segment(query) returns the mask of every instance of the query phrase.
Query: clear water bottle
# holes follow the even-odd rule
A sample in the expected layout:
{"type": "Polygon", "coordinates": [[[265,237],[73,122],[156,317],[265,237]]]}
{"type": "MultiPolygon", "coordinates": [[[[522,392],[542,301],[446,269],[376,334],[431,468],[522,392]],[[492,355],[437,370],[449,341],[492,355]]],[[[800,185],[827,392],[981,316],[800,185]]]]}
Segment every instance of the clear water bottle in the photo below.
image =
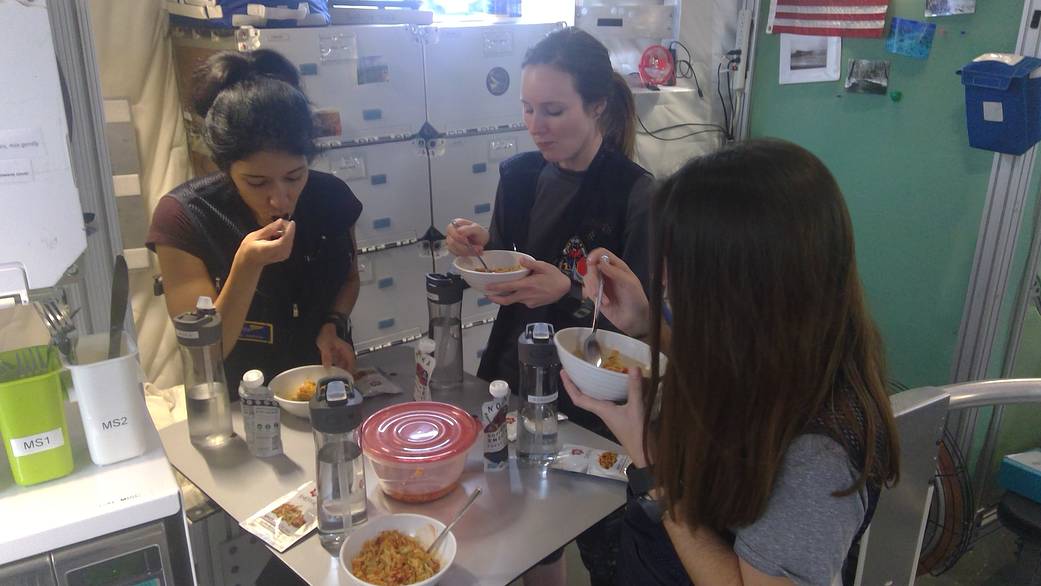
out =
{"type": "Polygon", "coordinates": [[[362,397],[346,378],[330,377],[319,381],[316,391],[309,404],[316,451],[318,530],[321,544],[331,553],[337,554],[351,527],[366,521],[364,461],[359,442],[358,429],[362,421],[361,405],[362,397]]]}
{"type": "Polygon", "coordinates": [[[463,294],[463,281],[459,275],[431,273],[426,275],[426,283],[429,317],[430,317],[428,335],[435,343],[434,355],[436,363],[430,378],[430,387],[432,391],[457,391],[462,389],[463,381],[463,362],[461,309],[463,294]]]}
{"type": "Polygon", "coordinates": [[[521,405],[518,415],[517,454],[519,463],[530,465],[546,465],[555,458],[559,450],[557,427],[557,403],[560,381],[560,364],[553,341],[554,331],[553,326],[547,323],[529,323],[519,338],[518,345],[520,369],[519,390],[521,405]]]}
{"type": "Polygon", "coordinates": [[[264,385],[264,374],[259,370],[253,369],[244,373],[239,389],[240,402],[247,447],[255,457],[269,457],[283,454],[280,421],[280,408],[271,389],[264,385]]]}
{"type": "Polygon", "coordinates": [[[183,365],[185,392],[187,399],[187,417],[190,440],[194,445],[202,447],[216,447],[226,444],[233,436],[228,392],[223,363],[221,319],[211,299],[205,296],[200,296],[195,311],[183,313],[173,319],[183,365]]]}

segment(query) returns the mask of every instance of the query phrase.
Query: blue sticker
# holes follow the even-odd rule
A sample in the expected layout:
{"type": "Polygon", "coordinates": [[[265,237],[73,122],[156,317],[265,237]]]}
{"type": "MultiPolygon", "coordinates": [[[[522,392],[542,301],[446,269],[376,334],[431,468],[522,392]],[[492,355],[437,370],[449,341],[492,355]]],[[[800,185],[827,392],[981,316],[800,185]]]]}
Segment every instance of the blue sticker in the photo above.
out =
{"type": "Polygon", "coordinates": [[[488,213],[492,211],[492,207],[490,203],[481,203],[483,204],[478,204],[474,206],[474,213],[479,214],[488,213]]]}
{"type": "Polygon", "coordinates": [[[240,341],[246,341],[270,344],[273,344],[273,324],[261,322],[245,321],[242,328],[239,338],[240,341]]]}

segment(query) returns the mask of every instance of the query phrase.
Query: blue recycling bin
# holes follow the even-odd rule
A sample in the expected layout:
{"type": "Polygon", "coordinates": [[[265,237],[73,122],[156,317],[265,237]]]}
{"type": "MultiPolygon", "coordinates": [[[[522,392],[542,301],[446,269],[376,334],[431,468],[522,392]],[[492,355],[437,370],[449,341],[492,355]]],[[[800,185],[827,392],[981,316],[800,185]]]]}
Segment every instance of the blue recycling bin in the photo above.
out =
{"type": "Polygon", "coordinates": [[[961,69],[961,81],[965,88],[967,126],[970,146],[977,148],[1015,155],[1023,154],[1041,139],[1041,59],[1016,55],[991,53],[982,55],[961,69]]]}

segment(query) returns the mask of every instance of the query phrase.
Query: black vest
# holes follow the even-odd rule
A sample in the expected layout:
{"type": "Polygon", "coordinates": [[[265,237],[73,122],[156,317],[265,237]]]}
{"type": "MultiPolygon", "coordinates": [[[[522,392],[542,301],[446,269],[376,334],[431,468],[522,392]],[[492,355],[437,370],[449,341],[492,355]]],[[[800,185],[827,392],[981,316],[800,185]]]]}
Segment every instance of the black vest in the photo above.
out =
{"type": "MultiPolygon", "coordinates": [[[[585,173],[578,191],[560,220],[552,228],[553,237],[539,242],[528,242],[530,222],[541,220],[530,217],[535,201],[538,179],[547,162],[538,151],[518,154],[500,164],[500,182],[505,221],[500,235],[503,246],[529,254],[538,260],[557,264],[575,238],[587,252],[601,246],[619,254],[624,249],[629,198],[636,181],[648,172],[617,151],[602,146],[585,173]]],[[[517,340],[527,323],[544,322],[553,324],[556,329],[590,325],[592,316],[576,317],[580,302],[568,295],[554,304],[532,309],[519,304],[501,307],[480,364],[478,376],[485,380],[506,380],[514,390],[519,388],[519,366],[517,354],[517,340]]],[[[578,423],[587,427],[602,427],[600,420],[586,411],[573,408],[567,394],[561,393],[559,397],[560,408],[578,423]]]]}
{"type": "MultiPolygon", "coordinates": [[[[224,363],[229,391],[234,401],[243,372],[255,368],[262,370],[268,380],[283,371],[298,366],[320,363],[320,355],[315,342],[322,320],[347,279],[354,261],[355,247],[350,232],[361,210],[361,205],[343,182],[333,176],[311,170],[293,215],[297,227],[291,256],[286,261],[264,267],[248,311],[241,335],[224,363]]],[[[203,261],[219,292],[228,277],[235,254],[244,236],[260,228],[229,178],[223,172],[190,180],[170,193],[182,204],[195,234],[205,241],[203,261]]]]}

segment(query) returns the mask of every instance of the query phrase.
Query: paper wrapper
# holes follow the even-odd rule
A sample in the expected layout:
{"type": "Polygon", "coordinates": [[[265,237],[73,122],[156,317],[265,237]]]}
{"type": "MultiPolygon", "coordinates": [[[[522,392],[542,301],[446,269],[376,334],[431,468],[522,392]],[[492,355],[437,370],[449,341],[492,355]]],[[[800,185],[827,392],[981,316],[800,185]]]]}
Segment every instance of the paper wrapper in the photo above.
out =
{"type": "Polygon", "coordinates": [[[382,369],[362,368],[355,373],[355,385],[359,390],[364,398],[382,394],[400,394],[403,392],[402,388],[388,378],[382,369]]]}
{"type": "Polygon", "coordinates": [[[632,461],[627,455],[612,451],[600,450],[578,445],[564,444],[557,457],[548,467],[555,469],[613,479],[625,482],[627,478],[625,471],[632,461]]]}
{"type": "Polygon", "coordinates": [[[259,538],[279,552],[283,552],[317,527],[316,505],[316,490],[314,481],[310,481],[279,498],[241,523],[241,527],[259,538]]]}

